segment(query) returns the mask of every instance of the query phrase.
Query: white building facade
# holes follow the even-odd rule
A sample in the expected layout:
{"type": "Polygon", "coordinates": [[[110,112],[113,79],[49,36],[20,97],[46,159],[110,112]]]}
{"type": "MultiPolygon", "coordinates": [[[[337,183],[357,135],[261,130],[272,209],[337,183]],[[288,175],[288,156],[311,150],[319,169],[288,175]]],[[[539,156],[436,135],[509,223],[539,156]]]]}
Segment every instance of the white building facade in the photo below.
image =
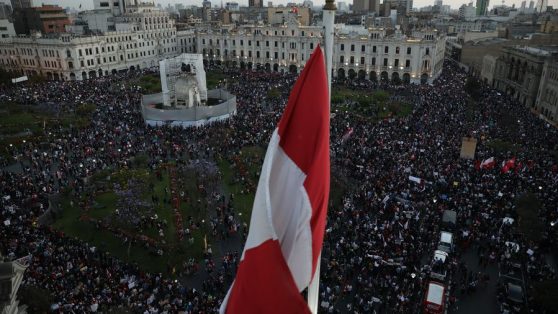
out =
{"type": "MultiPolygon", "coordinates": [[[[114,17],[115,31],[105,32],[101,35],[81,36],[69,34],[61,34],[54,37],[42,37],[38,36],[5,38],[0,40],[0,67],[26,75],[40,75],[57,80],[79,80],[108,75],[119,71],[157,66],[160,60],[184,53],[201,53],[206,63],[222,63],[235,67],[279,71],[300,72],[317,45],[323,43],[322,26],[302,26],[295,21],[280,26],[262,25],[255,26],[243,25],[204,26],[178,31],[168,13],[161,11],[150,5],[136,6],[127,5],[125,14],[114,17]]],[[[417,31],[410,36],[403,35],[399,30],[392,31],[382,28],[366,28],[359,26],[336,25],[333,64],[333,77],[365,78],[373,80],[398,81],[417,83],[430,83],[441,74],[444,57],[445,37],[431,30],[417,31]]]]}
{"type": "MultiPolygon", "coordinates": [[[[336,25],[336,32],[333,60],[333,77],[367,78],[374,80],[398,80],[415,83],[430,83],[441,74],[445,50],[445,36],[432,31],[415,32],[412,36],[406,36],[397,30],[389,36],[387,29],[377,29],[336,25]]],[[[311,53],[317,45],[322,43],[322,34],[321,27],[311,26],[302,26],[293,23],[280,26],[243,26],[235,28],[222,28],[200,29],[189,36],[194,36],[198,53],[202,53],[208,63],[225,63],[229,65],[244,68],[265,69],[271,71],[282,71],[299,72],[309,58],[311,53]]],[[[183,38],[179,34],[179,42],[183,42],[183,38]]]]}
{"type": "Polygon", "coordinates": [[[0,43],[0,66],[9,71],[19,72],[23,75],[38,75],[57,80],[78,80],[107,75],[129,69],[136,69],[157,66],[159,61],[165,58],[177,55],[178,51],[174,21],[166,12],[161,11],[150,5],[140,5],[135,7],[128,7],[128,12],[115,18],[116,31],[109,32],[94,36],[79,36],[71,34],[59,34],[54,36],[42,37],[38,35],[19,37],[1,38],[0,43]]]}

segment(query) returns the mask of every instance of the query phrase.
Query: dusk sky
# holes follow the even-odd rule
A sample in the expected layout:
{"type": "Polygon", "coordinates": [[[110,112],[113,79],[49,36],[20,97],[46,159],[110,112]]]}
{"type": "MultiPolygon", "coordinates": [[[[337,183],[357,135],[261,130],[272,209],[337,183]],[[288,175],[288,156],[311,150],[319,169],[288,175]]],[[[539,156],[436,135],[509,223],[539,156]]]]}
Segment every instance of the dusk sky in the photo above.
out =
{"type": "MultiPolygon", "coordinates": [[[[63,7],[69,7],[67,6],[78,8],[81,3],[82,5],[82,9],[91,9],[93,6],[93,0],[39,0],[46,4],[57,4],[63,7]]],[[[197,5],[201,6],[202,0],[155,0],[156,3],[160,3],[164,6],[167,6],[168,4],[181,3],[185,5],[197,5]]],[[[413,0],[413,7],[418,8],[433,4],[435,0],[413,0]]],[[[443,3],[451,5],[452,8],[456,9],[464,3],[468,3],[468,0],[444,0],[443,3]]],[[[274,5],[279,4],[284,4],[288,2],[303,2],[303,0],[294,1],[292,0],[271,0],[274,5]]],[[[510,5],[515,4],[518,8],[523,0],[505,0],[505,5],[510,5]]],[[[230,1],[238,2],[242,6],[247,6],[249,0],[223,0],[223,3],[230,1]]],[[[548,4],[556,8],[558,5],[558,0],[548,0],[548,4]]],[[[211,0],[213,5],[220,6],[222,0],[211,0]]],[[[326,0],[313,0],[315,6],[316,5],[323,4],[326,0]]],[[[491,0],[490,7],[495,4],[501,5],[502,1],[501,0],[497,1],[491,0]]],[[[352,4],[352,0],[344,0],[348,4],[352,4]]],[[[265,4],[269,0],[263,0],[265,4]]],[[[528,5],[530,0],[527,0],[527,7],[528,5]]],[[[535,0],[535,6],[537,1],[535,0]]]]}

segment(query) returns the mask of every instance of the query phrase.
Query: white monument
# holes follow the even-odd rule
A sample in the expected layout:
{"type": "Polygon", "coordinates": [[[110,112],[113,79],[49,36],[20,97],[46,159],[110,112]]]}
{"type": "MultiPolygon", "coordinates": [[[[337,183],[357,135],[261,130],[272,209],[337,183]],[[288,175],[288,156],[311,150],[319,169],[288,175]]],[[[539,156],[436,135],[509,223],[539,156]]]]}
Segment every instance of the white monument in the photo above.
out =
{"type": "Polygon", "coordinates": [[[162,93],[142,95],[142,114],[146,124],[154,126],[163,125],[182,126],[180,127],[198,126],[226,119],[236,114],[236,97],[222,88],[207,90],[206,83],[206,75],[201,54],[181,54],[180,56],[160,61],[160,74],[162,93]]]}
{"type": "Polygon", "coordinates": [[[3,261],[3,258],[0,254],[0,313],[5,314],[22,314],[26,313],[27,306],[20,306],[17,297],[17,292],[22,282],[24,273],[27,268],[32,257],[31,256],[27,256],[14,261],[3,261]]]}
{"type": "Polygon", "coordinates": [[[206,75],[203,65],[202,54],[182,54],[176,57],[160,61],[160,75],[163,97],[163,105],[167,107],[188,108],[205,105],[207,101],[206,75]]]}

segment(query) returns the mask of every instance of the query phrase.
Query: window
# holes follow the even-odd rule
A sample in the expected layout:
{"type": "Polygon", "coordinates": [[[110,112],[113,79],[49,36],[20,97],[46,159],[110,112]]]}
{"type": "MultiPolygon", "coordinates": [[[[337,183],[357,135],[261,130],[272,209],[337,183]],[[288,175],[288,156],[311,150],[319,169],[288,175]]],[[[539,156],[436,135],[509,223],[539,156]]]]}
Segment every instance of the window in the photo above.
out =
{"type": "Polygon", "coordinates": [[[353,44],[351,44],[351,52],[354,52],[355,50],[355,45],[353,44]]]}
{"type": "Polygon", "coordinates": [[[426,48],[426,55],[429,55],[429,48],[426,48]]]}
{"type": "Polygon", "coordinates": [[[365,63],[365,57],[361,57],[360,62],[363,66],[365,63]]]}
{"type": "Polygon", "coordinates": [[[398,47],[396,47],[396,54],[399,54],[400,52],[400,48],[398,47]]]}
{"type": "Polygon", "coordinates": [[[372,59],[372,64],[373,66],[376,65],[376,59],[374,56],[372,59]]]}
{"type": "Polygon", "coordinates": [[[407,54],[411,54],[411,47],[407,47],[407,54]]]}
{"type": "Polygon", "coordinates": [[[258,41],[256,41],[256,46],[259,47],[260,46],[260,42],[258,41]]]}
{"type": "Polygon", "coordinates": [[[243,40],[240,40],[240,45],[243,46],[243,40]]]}
{"type": "Polygon", "coordinates": [[[266,41],[266,47],[269,47],[269,41],[266,41]]]}
{"type": "Polygon", "coordinates": [[[78,51],[79,56],[81,57],[82,55],[82,51],[80,48],[78,51]]]}
{"type": "Polygon", "coordinates": [[[399,66],[399,59],[395,59],[395,61],[394,66],[397,67],[399,66]]]}
{"type": "Polygon", "coordinates": [[[365,45],[362,45],[361,48],[361,52],[365,52],[365,45]]]}
{"type": "Polygon", "coordinates": [[[269,58],[270,56],[269,51],[266,51],[266,58],[269,58]]]}
{"type": "Polygon", "coordinates": [[[387,66],[388,64],[388,60],[389,59],[385,58],[384,57],[383,66],[387,66]]]}
{"type": "Polygon", "coordinates": [[[313,50],[314,48],[314,47],[313,43],[310,43],[310,49],[313,50]]]}
{"type": "Polygon", "coordinates": [[[274,58],[277,59],[278,59],[278,52],[274,52],[274,58]]]}
{"type": "Polygon", "coordinates": [[[260,58],[260,51],[256,51],[256,58],[260,58]]]}
{"type": "Polygon", "coordinates": [[[408,68],[410,67],[410,60],[406,60],[405,67],[408,68]]]}
{"type": "Polygon", "coordinates": [[[343,51],[344,51],[344,44],[341,44],[340,46],[340,50],[343,51]]]}
{"type": "Polygon", "coordinates": [[[251,40],[248,41],[248,46],[251,46],[251,40]]]}
{"type": "Polygon", "coordinates": [[[387,46],[385,46],[384,51],[385,53],[389,53],[389,47],[387,46]]]}
{"type": "Polygon", "coordinates": [[[376,53],[377,52],[376,47],[377,46],[373,46],[373,53],[376,53]]]}
{"type": "Polygon", "coordinates": [[[344,63],[344,56],[340,56],[340,63],[344,63]]]}
{"type": "Polygon", "coordinates": [[[350,59],[350,64],[354,64],[354,56],[351,56],[350,59]]]}
{"type": "Polygon", "coordinates": [[[274,43],[275,48],[276,47],[278,47],[278,43],[276,40],[274,43]]]}

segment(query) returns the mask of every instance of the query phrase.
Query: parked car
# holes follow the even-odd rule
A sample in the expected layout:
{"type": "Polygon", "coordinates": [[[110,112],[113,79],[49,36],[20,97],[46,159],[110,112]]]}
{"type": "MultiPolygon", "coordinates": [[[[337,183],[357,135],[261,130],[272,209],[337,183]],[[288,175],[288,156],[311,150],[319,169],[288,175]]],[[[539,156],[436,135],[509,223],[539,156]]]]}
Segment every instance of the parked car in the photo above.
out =
{"type": "Polygon", "coordinates": [[[457,221],[457,214],[455,211],[451,210],[444,210],[442,217],[442,228],[446,230],[455,231],[455,229],[457,221]]]}
{"type": "Polygon", "coordinates": [[[443,231],[441,232],[440,233],[440,238],[438,246],[438,250],[444,251],[445,252],[449,254],[453,252],[454,248],[453,234],[451,232],[443,231]]]}

